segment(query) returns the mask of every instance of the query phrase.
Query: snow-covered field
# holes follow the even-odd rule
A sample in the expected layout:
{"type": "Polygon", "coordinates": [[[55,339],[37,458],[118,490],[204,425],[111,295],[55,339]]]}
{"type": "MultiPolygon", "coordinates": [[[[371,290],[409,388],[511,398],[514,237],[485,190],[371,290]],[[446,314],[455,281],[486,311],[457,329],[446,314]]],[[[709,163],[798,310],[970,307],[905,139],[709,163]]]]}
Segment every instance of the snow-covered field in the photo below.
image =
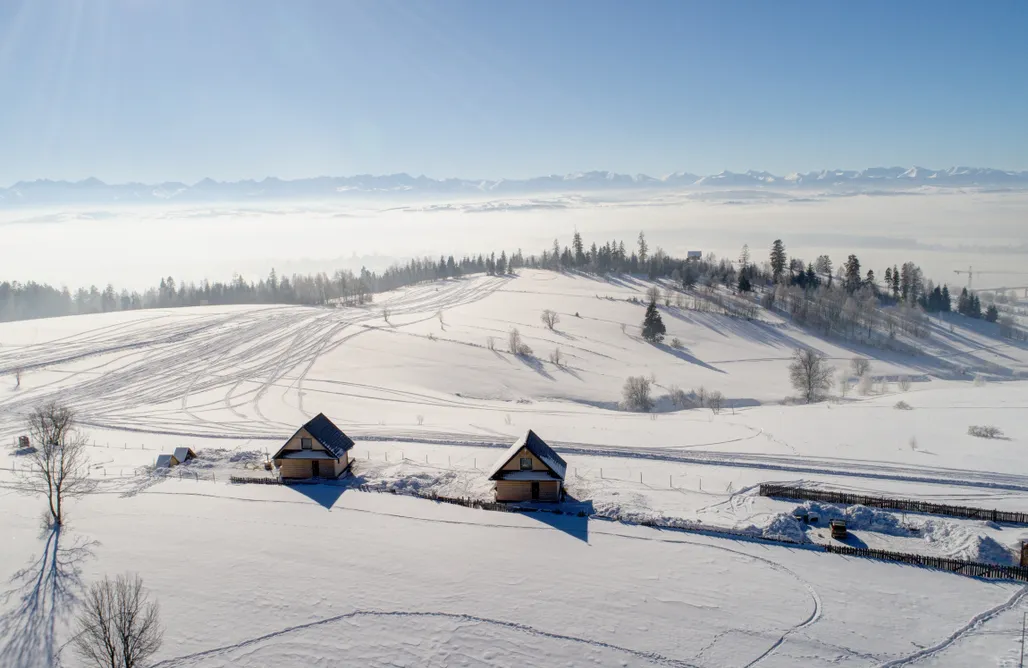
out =
{"type": "MultiPolygon", "coordinates": [[[[757,322],[662,306],[668,336],[681,339],[682,349],[649,345],[638,336],[643,307],[628,301],[650,286],[646,281],[525,271],[517,278],[480,277],[422,285],[380,296],[369,308],[213,307],[123,313],[0,324],[0,442],[14,442],[26,411],[53,396],[77,408],[93,443],[89,449],[97,493],[72,502],[70,527],[56,540],[37,535],[42,501],[19,493],[19,456],[0,453],[0,513],[3,523],[0,665],[46,665],[67,640],[68,601],[32,598],[51,583],[73,590],[104,574],[138,571],[160,601],[168,632],[158,659],[166,666],[451,665],[639,665],[738,666],[1017,665],[1024,587],[749,540],[643,528],[591,518],[495,513],[328,485],[286,487],[229,485],[227,475],[263,475],[256,464],[310,417],[322,411],[355,439],[355,478],[381,487],[425,489],[448,495],[489,498],[484,471],[524,429],[533,428],[568,460],[568,492],[599,515],[673,518],[757,534],[780,529],[797,503],[755,496],[754,485],[772,481],[1028,511],[1028,350],[952,322],[936,322],[921,355],[911,356],[823,341],[766,311],[757,322]],[[798,344],[822,349],[842,372],[855,354],[869,356],[884,385],[873,394],[808,406],[789,405],[788,358],[798,344]],[[638,414],[618,410],[622,384],[628,375],[654,376],[657,397],[674,387],[723,391],[726,406],[718,416],[703,408],[638,414]],[[183,444],[201,455],[166,478],[144,474],[157,455],[183,444]],[[505,334],[516,325],[535,356],[508,354],[505,334]],[[1008,438],[984,441],[966,435],[975,424],[997,425],[1008,438]],[[561,315],[553,332],[539,321],[545,307],[561,315]],[[560,368],[547,360],[558,346],[568,363],[560,368]],[[915,379],[906,393],[895,380],[902,375],[915,379]]],[[[855,541],[877,547],[1011,563],[1028,528],[877,511],[850,515],[855,541]]],[[[824,528],[788,528],[802,540],[823,542],[824,528]]]]}

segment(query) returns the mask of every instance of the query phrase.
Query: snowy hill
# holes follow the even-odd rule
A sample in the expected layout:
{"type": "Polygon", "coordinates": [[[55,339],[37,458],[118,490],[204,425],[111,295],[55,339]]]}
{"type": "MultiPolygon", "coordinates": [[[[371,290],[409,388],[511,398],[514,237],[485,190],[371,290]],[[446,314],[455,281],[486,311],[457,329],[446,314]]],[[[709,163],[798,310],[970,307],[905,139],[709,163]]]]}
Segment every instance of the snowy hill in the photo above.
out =
{"type": "MultiPolygon", "coordinates": [[[[0,564],[8,596],[0,599],[0,665],[40,665],[69,638],[69,602],[31,608],[32,594],[58,577],[63,587],[128,570],[139,573],[160,601],[169,635],[157,658],[163,667],[308,666],[331,657],[359,665],[447,665],[880,666],[927,656],[938,665],[993,665],[1016,654],[1024,589],[1017,585],[816,552],[805,548],[829,538],[790,519],[796,503],[756,496],[755,485],[772,481],[1028,511],[1028,381],[1028,349],[963,326],[959,318],[938,322],[916,351],[867,348],[820,337],[767,310],[750,320],[708,312],[699,294],[660,310],[668,338],[657,346],[639,337],[647,280],[524,270],[518,277],[478,277],[429,283],[380,295],[367,307],[234,306],[125,312],[0,324],[0,443],[23,433],[23,415],[45,399],[58,398],[80,411],[97,492],[71,502],[72,521],[58,546],[37,537],[42,498],[23,496],[23,455],[0,451],[0,509],[8,539],[0,564]],[[229,485],[228,475],[267,476],[259,464],[301,424],[321,411],[355,440],[352,483],[372,489],[428,492],[486,500],[491,494],[485,472],[507,445],[531,427],[566,459],[568,492],[594,516],[490,512],[332,485],[229,485]],[[800,345],[823,350],[842,377],[854,355],[872,360],[873,389],[815,405],[791,405],[787,366],[800,345]],[[652,413],[628,412],[618,406],[628,376],[649,377],[657,407],[652,413]],[[148,470],[157,454],[187,444],[200,456],[163,477],[148,470]],[[715,533],[662,531],[601,518],[674,520],[715,533]],[[697,404],[701,390],[725,395],[719,414],[697,404]],[[968,436],[972,424],[996,425],[1007,440],[968,436]],[[531,355],[508,351],[509,328],[517,327],[531,355]],[[548,307],[560,316],[551,330],[539,318],[548,307]],[[785,535],[799,548],[753,540],[785,535]],[[47,568],[51,548],[60,550],[62,569],[47,568]],[[684,406],[668,399],[676,386],[688,396],[684,406]]],[[[1028,528],[877,511],[851,517],[855,539],[875,547],[1009,563],[1028,528]]]]}
{"type": "Polygon", "coordinates": [[[230,182],[206,178],[192,185],[181,183],[144,184],[140,183],[108,184],[94,178],[75,182],[43,180],[19,182],[7,188],[0,188],[0,207],[48,204],[116,203],[231,201],[259,199],[333,198],[360,195],[449,195],[493,193],[517,195],[560,192],[608,192],[673,188],[726,188],[741,187],[810,188],[840,188],[848,191],[869,188],[906,188],[917,186],[1002,188],[1028,188],[1028,171],[1014,172],[984,168],[957,167],[935,170],[918,167],[877,167],[859,171],[831,170],[778,176],[765,171],[723,172],[705,176],[682,172],[656,177],[643,174],[631,175],[602,171],[499,180],[415,177],[405,174],[327,177],[287,180],[270,177],[259,181],[249,180],[230,182]]]}

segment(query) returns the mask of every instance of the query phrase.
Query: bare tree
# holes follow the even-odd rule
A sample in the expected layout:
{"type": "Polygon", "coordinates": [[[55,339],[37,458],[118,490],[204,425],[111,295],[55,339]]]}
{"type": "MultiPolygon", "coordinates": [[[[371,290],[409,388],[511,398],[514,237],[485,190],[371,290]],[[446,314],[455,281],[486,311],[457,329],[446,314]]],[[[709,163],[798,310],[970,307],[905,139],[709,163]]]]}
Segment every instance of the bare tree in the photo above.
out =
{"type": "Polygon", "coordinates": [[[628,410],[647,412],[654,406],[650,395],[650,380],[642,376],[628,377],[623,387],[623,406],[628,410]]]}
{"type": "Polygon", "coordinates": [[[859,378],[870,372],[871,368],[871,363],[869,359],[860,357],[854,357],[851,361],[851,367],[855,376],[859,378]]]}
{"type": "Polygon", "coordinates": [[[909,376],[904,375],[899,378],[899,386],[902,391],[906,392],[910,390],[912,384],[909,376]]]}
{"type": "Polygon", "coordinates": [[[527,356],[532,354],[532,350],[528,345],[524,343],[517,328],[512,327],[509,331],[508,336],[508,346],[509,352],[516,355],[527,356]]]}
{"type": "Polygon", "coordinates": [[[719,391],[711,391],[707,396],[707,405],[714,415],[719,414],[722,408],[724,400],[723,394],[719,391]]]}
{"type": "Polygon", "coordinates": [[[445,325],[443,312],[444,311],[440,310],[436,314],[440,324],[440,328],[444,330],[445,330],[445,325]]]}
{"type": "Polygon", "coordinates": [[[545,309],[541,315],[541,321],[546,325],[548,329],[553,330],[555,325],[560,321],[559,315],[554,311],[550,309],[545,309]]]}
{"type": "Polygon", "coordinates": [[[522,344],[520,333],[518,329],[512,326],[508,333],[508,351],[512,354],[518,354],[522,344]]]}
{"type": "Polygon", "coordinates": [[[688,401],[687,395],[678,385],[672,385],[669,390],[668,396],[672,404],[676,408],[684,408],[688,401]]]}
{"type": "Polygon", "coordinates": [[[794,353],[792,362],[789,367],[791,381],[794,387],[803,396],[807,403],[815,402],[822,397],[825,392],[831,388],[834,368],[828,365],[824,354],[811,348],[799,348],[794,353]]]}
{"type": "Polygon", "coordinates": [[[665,307],[670,307],[676,293],[669,287],[664,290],[664,303],[665,307]]]}
{"type": "Polygon", "coordinates": [[[873,388],[873,378],[870,373],[866,373],[860,377],[857,386],[858,391],[861,395],[866,396],[872,392],[873,388]]]}
{"type": "Polygon", "coordinates": [[[56,402],[52,401],[33,410],[28,417],[28,429],[34,449],[28,454],[29,466],[24,474],[29,492],[47,494],[49,506],[49,520],[54,525],[61,525],[64,518],[64,498],[84,493],[89,490],[88,471],[88,458],[86,452],[86,439],[76,428],[75,414],[71,409],[56,402]]]}
{"type": "Polygon", "coordinates": [[[702,386],[696,391],[697,399],[700,407],[705,407],[707,404],[707,393],[706,389],[702,386]]]}
{"type": "Polygon", "coordinates": [[[487,339],[487,347],[490,351],[494,351],[495,350],[495,346],[496,340],[494,336],[488,336],[487,339]]]}
{"type": "Polygon", "coordinates": [[[561,351],[559,347],[555,347],[554,351],[550,355],[550,360],[554,365],[558,367],[562,367],[564,359],[562,355],[561,351]]]}
{"type": "Polygon", "coordinates": [[[390,320],[391,310],[386,306],[387,307],[383,307],[382,314],[384,319],[387,324],[390,320]]]}
{"type": "Polygon", "coordinates": [[[651,285],[647,290],[645,294],[648,303],[657,303],[660,299],[661,295],[660,290],[656,285],[651,285]]]}
{"type": "Polygon", "coordinates": [[[88,665],[100,668],[136,668],[143,665],[162,646],[163,632],[159,618],[159,603],[150,600],[139,575],[120,575],[113,581],[106,577],[101,581],[94,583],[85,597],[84,606],[77,619],[77,632],[72,642],[78,656],[88,665]]]}
{"type": "Polygon", "coordinates": [[[15,381],[16,379],[15,389],[16,389],[20,388],[22,372],[20,369],[16,369],[18,370],[15,370],[15,381]]]}

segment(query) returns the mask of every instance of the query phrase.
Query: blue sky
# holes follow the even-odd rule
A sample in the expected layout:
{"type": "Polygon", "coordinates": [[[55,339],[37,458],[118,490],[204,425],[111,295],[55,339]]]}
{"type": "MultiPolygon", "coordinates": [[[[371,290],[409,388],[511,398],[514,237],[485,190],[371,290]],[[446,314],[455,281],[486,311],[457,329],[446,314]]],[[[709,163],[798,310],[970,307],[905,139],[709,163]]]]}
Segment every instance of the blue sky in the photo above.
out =
{"type": "Polygon", "coordinates": [[[406,172],[441,177],[517,177],[598,169],[651,173],[765,169],[776,173],[883,165],[1028,167],[1028,2],[728,2],[565,0],[314,1],[228,0],[4,0],[0,10],[0,185],[33,178],[79,179],[92,175],[111,182],[250,178],[406,172]]]}

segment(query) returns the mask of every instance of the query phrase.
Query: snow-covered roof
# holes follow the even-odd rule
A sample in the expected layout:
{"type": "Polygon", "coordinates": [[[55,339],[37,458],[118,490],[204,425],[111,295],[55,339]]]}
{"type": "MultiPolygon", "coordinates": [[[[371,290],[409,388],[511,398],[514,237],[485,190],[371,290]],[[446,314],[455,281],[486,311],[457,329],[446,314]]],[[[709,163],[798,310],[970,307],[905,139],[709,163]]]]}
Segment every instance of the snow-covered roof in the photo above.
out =
{"type": "Polygon", "coordinates": [[[170,468],[179,463],[173,454],[162,454],[157,457],[155,468],[170,468]]]}
{"type": "Polygon", "coordinates": [[[310,460],[335,460],[336,458],[331,453],[318,450],[301,450],[297,451],[287,451],[279,454],[274,458],[279,459],[310,460]]]}
{"type": "MultiPolygon", "coordinates": [[[[532,454],[541,461],[561,480],[565,479],[566,462],[539,437],[530,428],[524,436],[519,439],[506,451],[490,472],[489,479],[495,480],[500,478],[503,467],[515,457],[521,449],[525,448],[532,454]]],[[[503,479],[509,479],[505,473],[503,479]]]]}
{"type": "Polygon", "coordinates": [[[193,452],[191,448],[183,446],[183,447],[176,447],[173,454],[176,460],[181,463],[196,457],[195,452],[193,452]]]}

